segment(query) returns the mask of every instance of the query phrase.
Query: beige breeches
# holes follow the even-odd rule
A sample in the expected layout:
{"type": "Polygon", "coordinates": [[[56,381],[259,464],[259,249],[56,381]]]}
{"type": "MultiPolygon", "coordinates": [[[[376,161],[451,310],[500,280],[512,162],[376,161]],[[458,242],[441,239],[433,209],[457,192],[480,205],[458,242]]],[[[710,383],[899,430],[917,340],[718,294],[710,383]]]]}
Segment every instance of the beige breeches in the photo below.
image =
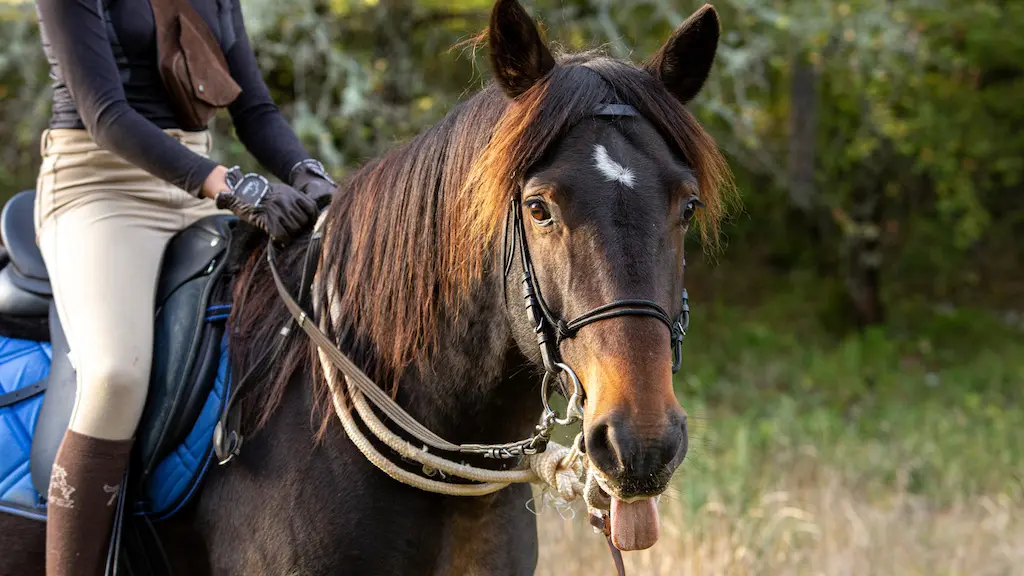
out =
{"type": "MultiPolygon", "coordinates": [[[[69,427],[75,432],[112,441],[132,438],[143,409],[149,381],[153,341],[155,291],[165,246],[174,234],[199,219],[218,212],[212,200],[199,199],[133,165],[110,152],[99,148],[84,130],[57,129],[44,132],[42,140],[42,164],[37,183],[36,222],[37,239],[48,270],[57,311],[66,334],[77,373],[77,396],[69,427]]],[[[178,130],[166,131],[195,152],[208,156],[212,142],[208,132],[190,133],[178,130]]]]}

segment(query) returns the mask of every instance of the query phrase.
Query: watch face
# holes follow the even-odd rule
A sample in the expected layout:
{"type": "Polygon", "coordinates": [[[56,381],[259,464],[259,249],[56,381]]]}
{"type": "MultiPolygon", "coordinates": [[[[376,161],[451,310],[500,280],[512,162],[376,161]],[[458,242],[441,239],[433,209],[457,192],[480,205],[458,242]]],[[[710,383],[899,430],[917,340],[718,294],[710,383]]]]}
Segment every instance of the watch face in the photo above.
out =
{"type": "Polygon", "coordinates": [[[266,193],[269,188],[269,182],[264,178],[258,175],[251,174],[245,176],[234,189],[233,193],[247,203],[257,207],[259,206],[266,193]]]}

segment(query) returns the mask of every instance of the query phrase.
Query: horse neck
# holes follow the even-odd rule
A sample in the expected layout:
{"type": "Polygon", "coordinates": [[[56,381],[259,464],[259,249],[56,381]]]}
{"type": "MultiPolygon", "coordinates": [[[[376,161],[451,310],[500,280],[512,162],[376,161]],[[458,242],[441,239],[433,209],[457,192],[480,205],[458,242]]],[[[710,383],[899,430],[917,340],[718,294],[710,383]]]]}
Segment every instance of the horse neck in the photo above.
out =
{"type": "MultiPolygon", "coordinates": [[[[452,442],[501,443],[520,439],[531,432],[541,411],[537,380],[531,365],[514,344],[505,305],[501,272],[493,265],[468,293],[457,309],[447,309],[439,302],[436,344],[424,362],[416,362],[405,368],[398,379],[396,398],[399,404],[428,428],[452,442]]],[[[356,331],[353,325],[338,326],[335,335],[344,351],[385,388],[394,380],[390,374],[376,370],[378,356],[372,351],[386,346],[388,342],[371,342],[351,338],[356,331]]],[[[358,216],[348,209],[331,225],[346,231],[346,219],[358,216]]],[[[350,257],[345,246],[351,239],[343,238],[340,253],[329,256],[342,261],[350,257]]],[[[340,297],[346,289],[360,290],[360,286],[346,286],[340,283],[335,286],[335,297],[340,297]]],[[[500,256],[496,255],[492,262],[500,262],[500,256]]]]}
{"type": "Polygon", "coordinates": [[[500,277],[484,278],[481,286],[457,312],[442,316],[449,319],[442,323],[438,346],[424,368],[412,370],[401,379],[398,390],[398,401],[431,429],[454,442],[504,443],[527,436],[535,425],[541,409],[535,371],[513,343],[504,302],[500,277]]]}

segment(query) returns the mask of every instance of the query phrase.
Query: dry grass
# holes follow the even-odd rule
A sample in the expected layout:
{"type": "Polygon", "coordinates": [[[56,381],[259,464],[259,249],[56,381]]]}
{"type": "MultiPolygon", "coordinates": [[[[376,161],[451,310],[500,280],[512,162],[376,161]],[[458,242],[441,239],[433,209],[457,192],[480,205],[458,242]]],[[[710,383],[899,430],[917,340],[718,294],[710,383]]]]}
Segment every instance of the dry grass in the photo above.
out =
{"type": "MultiPolygon", "coordinates": [[[[750,574],[865,575],[911,574],[930,575],[1024,575],[1024,505],[1006,496],[979,496],[941,507],[923,498],[899,489],[881,499],[871,499],[835,471],[806,462],[774,490],[752,495],[751,504],[740,509],[714,497],[692,511],[678,493],[661,498],[662,537],[652,550],[625,554],[628,575],[746,575],[750,574]]],[[[586,576],[615,573],[603,537],[595,534],[581,513],[566,521],[550,506],[540,514],[541,558],[537,576],[586,576]]]]}

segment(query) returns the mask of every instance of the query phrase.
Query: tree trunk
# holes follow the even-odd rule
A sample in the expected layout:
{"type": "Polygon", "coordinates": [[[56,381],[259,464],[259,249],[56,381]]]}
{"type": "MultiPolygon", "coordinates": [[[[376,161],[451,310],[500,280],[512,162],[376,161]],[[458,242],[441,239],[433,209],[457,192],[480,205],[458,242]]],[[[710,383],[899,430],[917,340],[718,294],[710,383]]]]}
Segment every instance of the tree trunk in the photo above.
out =
{"type": "MultiPolygon", "coordinates": [[[[885,175],[883,171],[856,189],[852,198],[851,219],[844,228],[845,282],[855,321],[859,329],[883,323],[886,318],[881,293],[882,236],[885,175]]],[[[879,158],[879,163],[885,162],[879,158]]]]}
{"type": "Polygon", "coordinates": [[[789,195],[791,204],[801,211],[807,213],[812,211],[816,203],[815,168],[816,135],[818,120],[817,93],[818,72],[802,53],[794,57],[791,82],[790,109],[790,125],[788,163],[789,195]]]}

